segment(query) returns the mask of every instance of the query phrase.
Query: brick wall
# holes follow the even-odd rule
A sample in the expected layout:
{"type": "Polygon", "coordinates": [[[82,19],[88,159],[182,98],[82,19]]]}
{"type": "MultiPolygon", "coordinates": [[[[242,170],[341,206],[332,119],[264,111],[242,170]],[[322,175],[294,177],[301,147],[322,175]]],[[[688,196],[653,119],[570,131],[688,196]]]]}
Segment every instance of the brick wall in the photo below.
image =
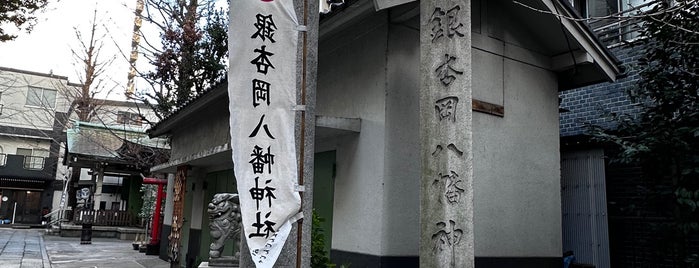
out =
{"type": "MultiPolygon", "coordinates": [[[[654,187],[663,186],[658,182],[643,179],[641,167],[637,164],[627,165],[606,163],[605,168],[610,256],[611,267],[648,267],[659,268],[690,267],[682,260],[690,253],[699,251],[699,235],[693,234],[676,238],[675,243],[667,243],[660,232],[668,229],[658,228],[672,221],[665,212],[672,206],[667,202],[674,202],[674,199],[661,198],[648,192],[654,187]]],[[[621,62],[626,69],[625,76],[612,83],[602,83],[562,92],[558,95],[561,99],[560,108],[567,110],[560,113],[560,132],[563,150],[577,150],[583,148],[595,148],[603,145],[586,143],[587,139],[579,136],[586,132],[586,123],[611,128],[615,127],[608,116],[612,113],[633,115],[639,112],[638,108],[627,98],[626,90],[632,88],[639,77],[635,64],[640,57],[641,50],[637,47],[620,46],[610,50],[621,62]],[[579,143],[565,141],[584,141],[579,143]]],[[[605,148],[605,158],[610,159],[617,153],[611,148],[605,148]]]]}
{"type": "Polygon", "coordinates": [[[611,49],[611,52],[622,62],[622,66],[626,69],[625,76],[612,83],[607,82],[561,92],[559,96],[561,100],[560,108],[564,109],[560,114],[560,133],[561,137],[580,135],[586,132],[585,124],[592,124],[602,126],[606,128],[613,128],[614,126],[610,119],[611,113],[622,114],[628,114],[632,115],[636,113],[637,109],[627,97],[626,90],[634,86],[635,82],[639,77],[635,68],[635,62],[640,56],[640,51],[639,47],[619,46],[611,49]]]}

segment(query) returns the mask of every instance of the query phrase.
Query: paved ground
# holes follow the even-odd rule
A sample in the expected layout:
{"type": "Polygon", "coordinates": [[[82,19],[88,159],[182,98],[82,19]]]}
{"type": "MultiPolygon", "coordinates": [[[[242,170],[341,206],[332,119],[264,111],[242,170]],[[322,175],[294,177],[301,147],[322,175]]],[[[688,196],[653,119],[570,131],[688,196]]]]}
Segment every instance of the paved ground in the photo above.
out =
{"type": "Polygon", "coordinates": [[[6,229],[0,229],[0,268],[19,268],[30,267],[34,268],[51,267],[43,245],[42,235],[38,231],[29,229],[24,230],[6,229]]]}
{"type": "Polygon", "coordinates": [[[93,238],[91,245],[81,245],[78,237],[43,236],[41,229],[12,229],[0,228],[0,268],[132,268],[164,268],[169,267],[168,263],[159,259],[158,256],[149,256],[132,249],[131,241],[126,241],[114,239],[93,238]]]}

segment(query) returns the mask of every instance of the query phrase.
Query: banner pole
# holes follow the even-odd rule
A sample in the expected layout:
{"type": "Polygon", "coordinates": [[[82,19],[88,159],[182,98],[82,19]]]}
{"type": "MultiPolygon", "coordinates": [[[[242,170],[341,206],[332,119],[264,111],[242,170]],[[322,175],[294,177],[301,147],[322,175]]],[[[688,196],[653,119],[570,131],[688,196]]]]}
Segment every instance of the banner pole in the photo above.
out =
{"type": "MultiPolygon", "coordinates": [[[[305,142],[305,122],[306,110],[301,110],[300,141],[298,177],[298,185],[303,186],[304,182],[305,142]]],[[[305,30],[302,34],[303,46],[302,51],[301,92],[301,105],[306,105],[306,90],[307,58],[307,33],[305,30]]],[[[297,221],[297,230],[296,267],[301,268],[302,259],[303,227],[304,218],[303,217],[297,221]]],[[[303,25],[307,27],[308,15],[308,0],[303,0],[303,25]]],[[[303,211],[304,201],[304,191],[299,192],[301,203],[300,211],[303,211]]]]}

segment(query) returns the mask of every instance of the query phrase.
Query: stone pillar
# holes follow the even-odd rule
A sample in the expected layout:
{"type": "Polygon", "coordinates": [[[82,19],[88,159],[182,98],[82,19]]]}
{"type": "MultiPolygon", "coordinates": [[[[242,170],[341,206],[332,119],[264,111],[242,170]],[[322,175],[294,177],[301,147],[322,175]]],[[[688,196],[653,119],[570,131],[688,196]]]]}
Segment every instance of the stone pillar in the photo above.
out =
{"type": "Polygon", "coordinates": [[[297,103],[305,105],[303,116],[297,112],[296,127],[297,154],[303,152],[303,170],[299,169],[299,173],[302,173],[304,190],[301,194],[302,200],[302,210],[304,218],[295,225],[292,233],[301,234],[301,238],[296,235],[296,256],[300,262],[296,263],[296,267],[311,267],[311,235],[312,219],[313,197],[315,138],[315,125],[316,115],[315,111],[317,79],[318,38],[319,32],[319,1],[305,0],[305,4],[301,1],[295,1],[295,8],[301,22],[306,25],[307,31],[301,34],[299,41],[299,51],[297,59],[303,59],[304,64],[298,66],[297,74],[299,86],[304,88],[304,92],[297,90],[297,103]],[[303,147],[298,144],[301,140],[305,141],[303,147]],[[306,13],[304,17],[302,12],[305,6],[306,13]]]}
{"type": "Polygon", "coordinates": [[[97,174],[96,179],[95,190],[93,196],[94,196],[93,209],[94,210],[99,210],[99,207],[102,200],[102,194],[104,178],[104,168],[102,165],[98,165],[100,166],[94,171],[93,172],[93,176],[95,176],[95,171],[97,174]]]}
{"type": "Polygon", "coordinates": [[[175,174],[169,173],[167,175],[167,182],[165,196],[165,207],[163,213],[163,228],[160,239],[161,242],[160,247],[160,258],[164,260],[169,260],[169,244],[172,224],[174,204],[174,194],[175,174]]]}
{"type": "Polygon", "coordinates": [[[471,6],[468,0],[447,1],[443,0],[426,0],[420,2],[420,45],[421,53],[420,72],[421,77],[420,110],[422,158],[420,218],[421,226],[420,253],[420,267],[456,267],[463,268],[474,267],[472,165],[472,149],[471,30],[471,6]]]}
{"type": "Polygon", "coordinates": [[[167,178],[165,206],[163,213],[164,213],[163,223],[171,226],[173,213],[174,201],[173,197],[174,195],[174,191],[175,175],[171,173],[167,173],[167,178]]]}

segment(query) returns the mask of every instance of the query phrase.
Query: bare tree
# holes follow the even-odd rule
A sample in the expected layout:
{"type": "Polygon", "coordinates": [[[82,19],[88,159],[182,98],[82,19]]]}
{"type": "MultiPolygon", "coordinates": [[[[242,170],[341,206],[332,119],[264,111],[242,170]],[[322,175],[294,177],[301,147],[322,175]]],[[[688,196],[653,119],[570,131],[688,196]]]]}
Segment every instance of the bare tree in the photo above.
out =
{"type": "Polygon", "coordinates": [[[104,59],[101,53],[104,46],[104,40],[106,36],[106,31],[102,33],[98,33],[97,10],[94,10],[92,19],[90,24],[89,37],[85,38],[80,30],[76,26],[74,29],[76,38],[79,44],[79,49],[70,49],[76,61],[82,68],[80,76],[80,88],[76,91],[69,88],[65,90],[68,98],[72,101],[69,114],[74,111],[80,121],[90,121],[94,114],[95,109],[99,107],[100,101],[95,98],[96,94],[101,93],[104,89],[104,75],[112,63],[116,58],[115,54],[104,59]]]}
{"type": "MultiPolygon", "coordinates": [[[[67,111],[61,109],[61,104],[48,103],[43,98],[41,104],[28,109],[21,105],[5,110],[5,115],[17,118],[21,118],[28,129],[35,129],[45,137],[52,138],[55,145],[65,141],[65,136],[55,135],[55,131],[61,133],[72,126],[71,120],[75,121],[90,122],[109,127],[114,127],[115,121],[124,116],[119,111],[110,109],[103,109],[103,105],[109,105],[112,101],[96,98],[98,94],[109,93],[112,89],[106,88],[107,74],[111,65],[116,60],[116,55],[106,55],[102,53],[108,33],[104,24],[99,21],[99,17],[96,9],[87,30],[74,27],[77,44],[71,51],[78,68],[79,83],[66,83],[67,77],[56,76],[56,81],[51,83],[56,92],[56,102],[61,103],[68,103],[67,111]],[[47,126],[53,126],[51,130],[47,130],[47,126]]],[[[151,162],[150,155],[138,155],[137,147],[130,143],[118,151],[99,140],[95,139],[91,141],[95,146],[113,150],[114,157],[127,157],[138,166],[146,166],[151,162]]],[[[0,76],[0,87],[10,88],[16,85],[32,85],[32,81],[25,80],[20,76],[11,76],[0,76]]],[[[131,127],[128,121],[142,121],[149,110],[143,105],[135,107],[136,113],[135,118],[124,118],[124,127],[131,127]]],[[[126,134],[107,129],[112,136],[127,140],[126,134]]],[[[22,90],[12,90],[17,94],[21,94],[22,90]]]]}

